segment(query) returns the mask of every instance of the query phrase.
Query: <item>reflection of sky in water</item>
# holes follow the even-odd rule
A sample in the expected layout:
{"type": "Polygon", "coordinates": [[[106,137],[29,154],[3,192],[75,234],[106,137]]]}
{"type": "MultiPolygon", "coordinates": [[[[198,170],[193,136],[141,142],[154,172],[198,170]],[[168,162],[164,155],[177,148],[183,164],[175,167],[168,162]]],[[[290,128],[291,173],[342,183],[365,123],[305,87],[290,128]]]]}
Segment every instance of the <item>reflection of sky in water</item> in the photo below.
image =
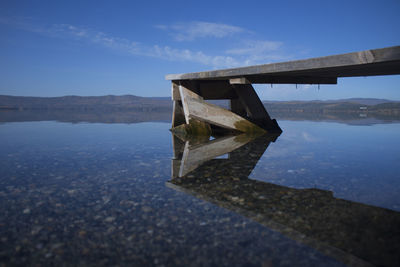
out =
{"type": "Polygon", "coordinates": [[[253,171],[250,178],[296,188],[310,188],[314,187],[333,191],[336,197],[397,210],[400,210],[400,177],[397,168],[400,157],[400,145],[398,141],[400,130],[400,124],[385,124],[370,126],[352,126],[334,123],[314,122],[293,122],[283,121],[279,124],[285,130],[275,143],[271,143],[253,171]]]}
{"type": "MultiPolygon", "coordinates": [[[[171,158],[172,154],[171,135],[168,130],[170,125],[165,123],[117,124],[72,124],[49,122],[9,123],[0,125],[0,213],[0,258],[5,262],[24,265],[27,260],[38,264],[67,262],[71,264],[100,263],[109,265],[118,262],[129,264],[205,265],[214,264],[219,266],[237,264],[241,265],[288,266],[340,266],[338,262],[242,216],[191,196],[166,187],[165,182],[171,179],[171,158]]],[[[399,210],[399,183],[396,169],[400,154],[396,139],[400,130],[400,124],[366,126],[350,126],[332,123],[292,122],[282,121],[280,126],[285,130],[275,143],[271,143],[249,178],[292,187],[304,188],[315,187],[332,190],[338,197],[393,209],[399,210]]]]}

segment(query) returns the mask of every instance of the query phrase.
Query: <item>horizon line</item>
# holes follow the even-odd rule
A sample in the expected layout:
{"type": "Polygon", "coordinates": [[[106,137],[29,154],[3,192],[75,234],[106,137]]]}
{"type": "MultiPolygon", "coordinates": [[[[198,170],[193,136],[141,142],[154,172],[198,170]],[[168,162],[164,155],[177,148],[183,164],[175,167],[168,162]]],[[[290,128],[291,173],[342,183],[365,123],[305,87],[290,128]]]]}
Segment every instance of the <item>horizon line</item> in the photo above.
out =
{"type": "MultiPolygon", "coordinates": [[[[112,95],[114,94],[100,95],[73,95],[51,96],[42,96],[20,95],[10,95],[0,94],[0,97],[4,96],[9,97],[22,97],[43,98],[52,98],[73,97],[96,97],[115,96],[119,97],[124,96],[133,96],[143,98],[171,98],[171,96],[141,96],[132,94],[112,95]]],[[[315,101],[336,101],[341,100],[362,99],[368,99],[383,100],[395,102],[400,102],[400,100],[398,99],[383,98],[365,97],[351,97],[347,98],[327,99],[313,99],[309,100],[303,99],[279,100],[269,99],[262,99],[262,101],[284,102],[306,101],[308,102],[315,101]]],[[[228,99],[218,99],[221,100],[230,100],[228,99]]]]}

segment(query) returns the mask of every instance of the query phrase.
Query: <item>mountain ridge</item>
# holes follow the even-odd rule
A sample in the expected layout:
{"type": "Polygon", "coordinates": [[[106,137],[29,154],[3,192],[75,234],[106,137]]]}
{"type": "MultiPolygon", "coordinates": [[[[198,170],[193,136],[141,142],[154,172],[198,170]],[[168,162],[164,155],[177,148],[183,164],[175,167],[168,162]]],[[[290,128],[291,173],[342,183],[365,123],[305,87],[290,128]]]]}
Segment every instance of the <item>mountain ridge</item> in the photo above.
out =
{"type": "MultiPolygon", "coordinates": [[[[0,110],[92,110],[103,111],[116,110],[121,111],[125,110],[136,111],[160,111],[171,112],[172,108],[172,102],[170,97],[144,97],[132,95],[116,95],[94,96],[81,96],[71,95],[59,97],[41,97],[0,95],[0,110]]],[[[297,101],[262,101],[269,112],[273,113],[282,112],[289,113],[298,112],[309,112],[320,113],[345,112],[352,113],[367,112],[372,113],[374,112],[400,115],[400,101],[393,101],[385,99],[367,98],[351,98],[349,99],[327,100],[297,101]]],[[[226,100],[222,105],[226,107],[230,104],[226,100]]],[[[214,100],[208,101],[215,104],[222,104],[214,100]]]]}
{"type": "MultiPolygon", "coordinates": [[[[100,118],[108,122],[112,121],[116,122],[121,121],[129,122],[146,121],[150,119],[164,121],[169,119],[172,113],[172,102],[170,97],[143,97],[132,95],[83,96],[43,97],[31,97],[0,95],[0,121],[19,121],[29,118],[36,120],[40,118],[53,119],[64,121],[78,121],[83,120],[96,121],[100,118]]],[[[307,118],[318,120],[328,120],[334,118],[344,118],[357,120],[361,118],[373,118],[381,120],[400,120],[400,101],[394,101],[383,99],[359,98],[350,98],[352,99],[300,101],[262,101],[271,117],[297,120],[307,118]]],[[[229,101],[211,100],[207,102],[219,105],[225,108],[229,108],[229,101]]]]}
{"type": "Polygon", "coordinates": [[[400,101],[398,100],[393,100],[374,98],[348,98],[346,99],[342,99],[332,100],[334,99],[328,100],[293,100],[283,101],[277,100],[279,101],[264,100],[261,102],[266,103],[340,103],[344,102],[361,104],[366,105],[374,105],[386,103],[399,103],[400,101]]]}
{"type": "Polygon", "coordinates": [[[21,109],[121,109],[144,108],[155,108],[159,109],[168,108],[171,106],[171,101],[169,97],[143,97],[132,95],[123,95],[119,96],[115,95],[97,96],[81,96],[71,95],[59,97],[41,97],[0,95],[0,108],[21,109]]]}
{"type": "MultiPolygon", "coordinates": [[[[59,100],[67,101],[72,101],[76,104],[114,104],[139,103],[140,101],[143,103],[151,103],[155,101],[160,101],[164,102],[166,101],[171,102],[170,97],[145,97],[127,94],[125,95],[114,95],[92,96],[87,96],[69,95],[54,97],[19,96],[7,95],[0,95],[0,106],[4,105],[21,104],[28,104],[30,101],[36,103],[40,101],[43,103],[47,103],[59,100]]],[[[342,103],[344,102],[368,105],[374,105],[386,103],[400,103],[400,100],[392,100],[376,98],[346,98],[348,99],[315,100],[262,100],[263,103],[338,103],[342,103]]]]}

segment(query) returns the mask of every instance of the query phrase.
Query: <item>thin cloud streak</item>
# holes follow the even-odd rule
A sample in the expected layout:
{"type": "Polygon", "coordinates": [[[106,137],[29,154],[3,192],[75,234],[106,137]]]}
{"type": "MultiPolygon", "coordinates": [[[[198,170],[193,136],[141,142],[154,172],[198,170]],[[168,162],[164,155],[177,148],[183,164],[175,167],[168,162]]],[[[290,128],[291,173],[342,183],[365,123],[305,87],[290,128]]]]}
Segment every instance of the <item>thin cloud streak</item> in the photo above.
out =
{"type": "Polygon", "coordinates": [[[112,36],[102,32],[67,24],[55,24],[49,27],[39,26],[26,19],[9,19],[0,17],[0,23],[10,25],[23,30],[36,33],[54,38],[73,39],[71,40],[83,41],[98,45],[113,50],[118,51],[137,56],[142,56],[156,58],[171,61],[192,62],[209,66],[216,68],[234,67],[242,64],[231,56],[208,55],[201,51],[195,51],[188,49],[181,49],[171,48],[170,46],[150,45],[145,45],[139,42],[112,36]]]}
{"type": "Polygon", "coordinates": [[[218,23],[195,21],[195,22],[185,23],[179,23],[171,25],[158,25],[155,27],[169,32],[173,36],[176,41],[192,41],[201,38],[211,37],[216,38],[221,38],[229,36],[246,31],[243,28],[231,25],[218,23]]]}
{"type": "Polygon", "coordinates": [[[267,52],[275,51],[282,47],[283,43],[282,42],[272,41],[258,41],[250,40],[243,43],[242,47],[233,49],[230,49],[226,51],[229,54],[240,55],[257,54],[255,53],[261,54],[267,52]]]}
{"type": "Polygon", "coordinates": [[[244,58],[244,65],[265,64],[274,61],[280,61],[289,59],[289,57],[281,54],[280,50],[284,44],[282,42],[274,41],[246,40],[248,41],[242,42],[240,47],[227,50],[225,53],[229,55],[240,56],[244,58]]]}
{"type": "Polygon", "coordinates": [[[183,49],[176,49],[166,46],[162,47],[155,45],[149,49],[150,53],[153,53],[148,55],[172,61],[186,61],[198,63],[205,65],[216,67],[226,67],[239,66],[240,62],[229,56],[213,56],[207,55],[200,51],[192,51],[187,49],[181,50],[183,49]]]}
{"type": "MultiPolygon", "coordinates": [[[[234,48],[224,51],[224,55],[209,55],[202,51],[196,51],[188,49],[179,49],[168,46],[156,45],[146,45],[139,42],[112,36],[102,32],[89,29],[68,24],[55,24],[49,27],[39,26],[30,20],[14,19],[15,20],[5,19],[0,17],[0,23],[12,25],[17,28],[55,38],[71,39],[78,41],[86,42],[105,47],[105,48],[137,56],[142,56],[161,59],[170,61],[189,62],[210,66],[214,69],[223,68],[230,68],[242,66],[267,63],[271,61],[286,59],[284,56],[279,55],[279,50],[283,44],[281,42],[267,41],[249,41],[240,47],[234,48]]],[[[201,22],[197,22],[185,29],[190,33],[188,38],[198,38],[202,36],[211,36],[219,38],[235,33],[244,31],[244,29],[230,25],[201,22]]]]}

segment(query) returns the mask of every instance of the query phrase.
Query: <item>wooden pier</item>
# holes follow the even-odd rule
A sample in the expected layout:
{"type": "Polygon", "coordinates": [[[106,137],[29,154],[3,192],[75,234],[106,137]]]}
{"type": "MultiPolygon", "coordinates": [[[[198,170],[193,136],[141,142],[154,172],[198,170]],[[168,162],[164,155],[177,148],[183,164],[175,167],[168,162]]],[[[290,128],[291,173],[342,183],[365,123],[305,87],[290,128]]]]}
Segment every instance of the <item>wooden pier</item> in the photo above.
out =
{"type": "Polygon", "coordinates": [[[167,75],[166,79],[172,81],[172,93],[173,107],[172,130],[183,134],[204,135],[210,135],[213,131],[220,130],[251,133],[267,132],[272,133],[278,133],[282,132],[276,120],[271,118],[251,84],[337,84],[337,78],[346,77],[387,75],[400,74],[400,46],[384,48],[301,60],[228,69],[192,73],[167,75]],[[230,103],[230,110],[206,102],[206,100],[228,99],[230,103]]]}

